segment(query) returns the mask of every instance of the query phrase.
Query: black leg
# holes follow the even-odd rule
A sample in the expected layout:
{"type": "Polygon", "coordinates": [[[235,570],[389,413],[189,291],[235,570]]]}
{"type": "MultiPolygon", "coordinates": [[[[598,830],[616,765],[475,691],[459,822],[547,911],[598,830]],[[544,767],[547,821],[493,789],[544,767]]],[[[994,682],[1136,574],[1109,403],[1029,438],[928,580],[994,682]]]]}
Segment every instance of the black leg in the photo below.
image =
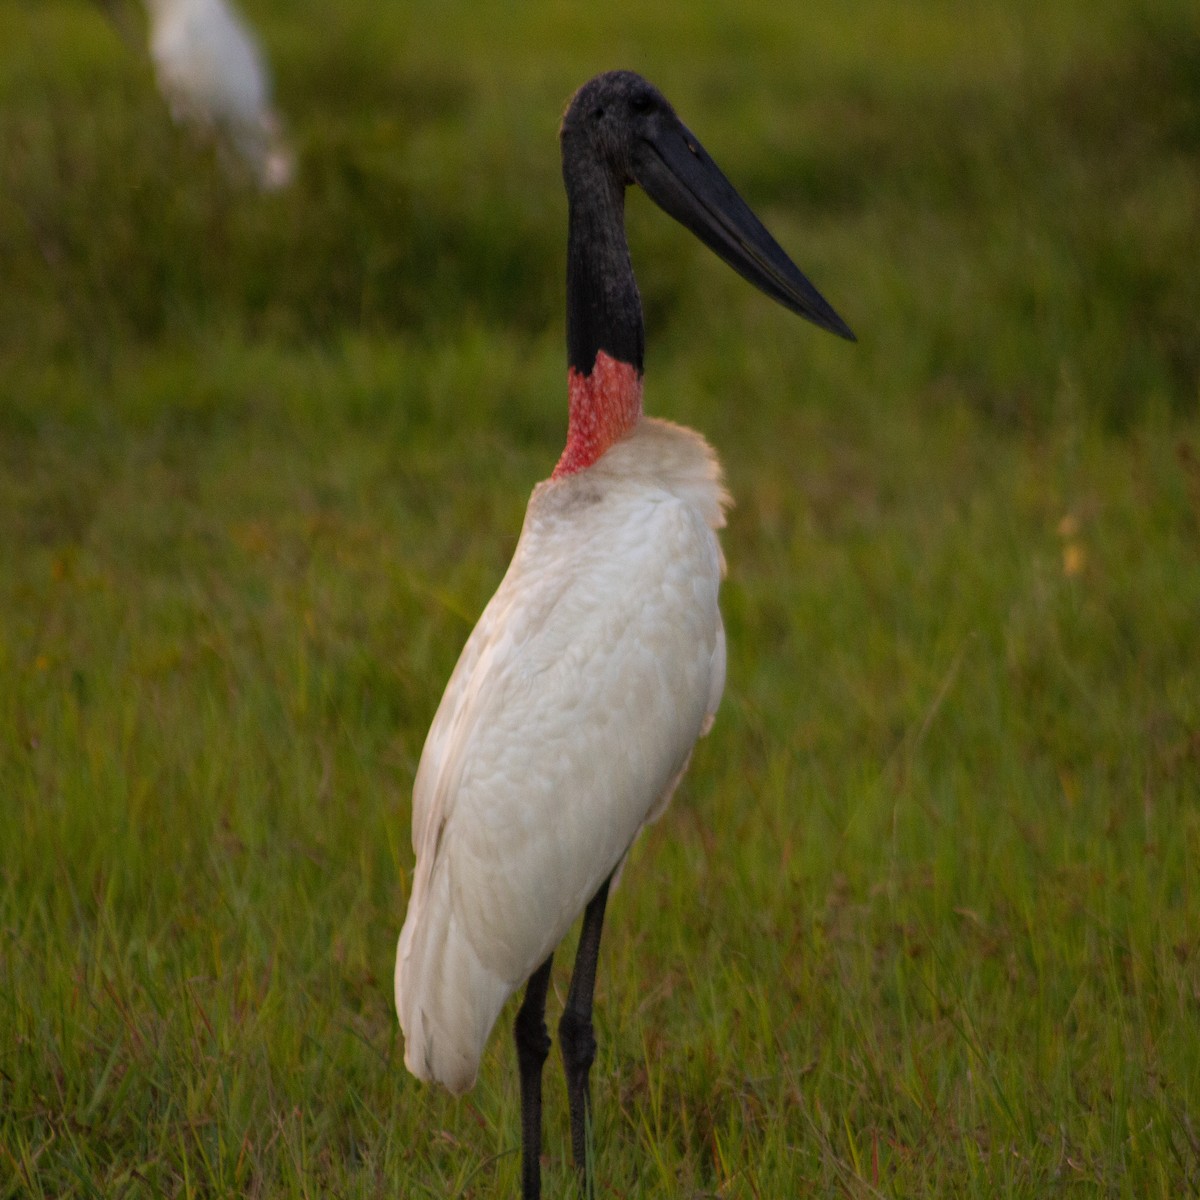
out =
{"type": "Polygon", "coordinates": [[[592,1024],[593,999],[600,940],[611,876],[602,885],[585,910],[575,964],[567,1000],[559,1026],[559,1037],[567,1085],[574,1162],[586,1196],[593,1194],[587,1161],[587,1137],[590,1114],[589,1073],[597,1049],[592,1024]]]}
{"type": "Polygon", "coordinates": [[[542,1069],[551,1045],[544,1021],[545,1005],[552,964],[552,954],[529,979],[523,1001],[514,1023],[514,1033],[517,1050],[520,1082],[522,1124],[522,1200],[540,1200],[540,1188],[542,1069]]]}

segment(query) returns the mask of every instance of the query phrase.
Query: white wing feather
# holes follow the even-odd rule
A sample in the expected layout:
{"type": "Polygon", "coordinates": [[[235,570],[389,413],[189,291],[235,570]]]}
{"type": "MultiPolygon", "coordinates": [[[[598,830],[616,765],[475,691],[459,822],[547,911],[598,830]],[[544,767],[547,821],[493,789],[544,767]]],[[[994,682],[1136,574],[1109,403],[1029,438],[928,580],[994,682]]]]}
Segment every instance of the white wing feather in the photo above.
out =
{"type": "Polygon", "coordinates": [[[646,823],[660,812],[717,707],[724,679],[724,638],[717,601],[722,562],[715,535],[724,499],[713,454],[697,436],[659,422],[643,421],[640,431],[583,473],[536,488],[513,562],[465,647],[430,730],[414,787],[413,842],[418,864],[397,957],[396,994],[410,1071],[461,1092],[473,1082],[485,1040],[507,998],[551,952],[646,823]]]}

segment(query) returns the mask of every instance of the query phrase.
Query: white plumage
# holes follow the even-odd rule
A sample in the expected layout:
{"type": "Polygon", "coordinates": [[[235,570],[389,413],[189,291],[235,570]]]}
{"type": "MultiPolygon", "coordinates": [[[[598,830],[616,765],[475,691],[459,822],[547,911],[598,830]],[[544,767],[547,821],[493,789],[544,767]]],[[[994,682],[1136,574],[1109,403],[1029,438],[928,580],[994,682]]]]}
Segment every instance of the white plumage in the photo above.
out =
{"type": "Polygon", "coordinates": [[[417,868],[396,962],[396,1003],[406,1042],[405,1063],[414,1074],[460,1092],[472,1085],[486,1039],[506,1000],[552,952],[583,908],[621,861],[641,828],[662,812],[697,740],[710,726],[725,682],[725,640],[717,599],[723,561],[717,538],[727,500],[715,454],[698,433],[644,417],[635,429],[586,471],[546,481],[535,487],[512,564],[462,652],[426,741],[414,787],[413,834],[417,868]]]}
{"type": "Polygon", "coordinates": [[[151,23],[150,49],[159,87],[177,123],[186,123],[217,139],[222,149],[233,153],[253,174],[258,184],[267,191],[287,186],[294,174],[294,158],[282,134],[280,119],[271,104],[269,76],[255,38],[244,21],[225,0],[146,0],[151,23]]]}

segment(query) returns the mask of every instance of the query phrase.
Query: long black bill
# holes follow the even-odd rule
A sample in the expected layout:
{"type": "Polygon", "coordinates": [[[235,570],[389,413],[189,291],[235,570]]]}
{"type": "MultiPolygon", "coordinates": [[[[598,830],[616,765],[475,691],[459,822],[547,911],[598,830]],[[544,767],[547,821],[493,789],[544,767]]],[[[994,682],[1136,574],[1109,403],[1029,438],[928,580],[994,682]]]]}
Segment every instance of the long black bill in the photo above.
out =
{"type": "Polygon", "coordinates": [[[851,341],[857,340],[852,331],[785,253],[694,136],[674,117],[640,140],[633,161],[635,179],[656,204],[690,230],[741,275],[779,303],[826,330],[851,341]]]}

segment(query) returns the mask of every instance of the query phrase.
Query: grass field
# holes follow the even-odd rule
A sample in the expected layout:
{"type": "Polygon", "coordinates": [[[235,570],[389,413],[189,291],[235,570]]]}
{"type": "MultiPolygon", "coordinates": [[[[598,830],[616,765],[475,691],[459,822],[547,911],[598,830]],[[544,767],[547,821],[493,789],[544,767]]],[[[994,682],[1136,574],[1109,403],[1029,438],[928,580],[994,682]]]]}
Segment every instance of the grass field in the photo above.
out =
{"type": "MultiPolygon", "coordinates": [[[[392,1005],[392,958],[410,884],[409,791],[425,731],[460,646],[511,555],[528,491],[555,463],[565,431],[565,212],[554,133],[565,98],[594,71],[625,64],[650,75],[861,338],[852,348],[778,311],[638,195],[629,201],[630,235],[647,311],[647,408],[701,429],[721,451],[737,503],[726,537],[730,680],[720,716],[669,812],[639,843],[610,906],[597,998],[596,1115],[601,1197],[1180,1197],[1200,1193],[1200,26],[1193,0],[801,5],[729,0],[613,5],[243,0],[268,48],[302,167],[290,192],[265,198],[227,182],[209,151],[172,128],[152,85],[138,8],[3,0],[0,40],[0,1197],[515,1195],[519,1137],[514,1051],[498,1029],[475,1090],[458,1102],[409,1078],[392,1005]]],[[[565,1096],[554,1060],[547,1072],[546,1193],[571,1195],[565,1096]]]]}

